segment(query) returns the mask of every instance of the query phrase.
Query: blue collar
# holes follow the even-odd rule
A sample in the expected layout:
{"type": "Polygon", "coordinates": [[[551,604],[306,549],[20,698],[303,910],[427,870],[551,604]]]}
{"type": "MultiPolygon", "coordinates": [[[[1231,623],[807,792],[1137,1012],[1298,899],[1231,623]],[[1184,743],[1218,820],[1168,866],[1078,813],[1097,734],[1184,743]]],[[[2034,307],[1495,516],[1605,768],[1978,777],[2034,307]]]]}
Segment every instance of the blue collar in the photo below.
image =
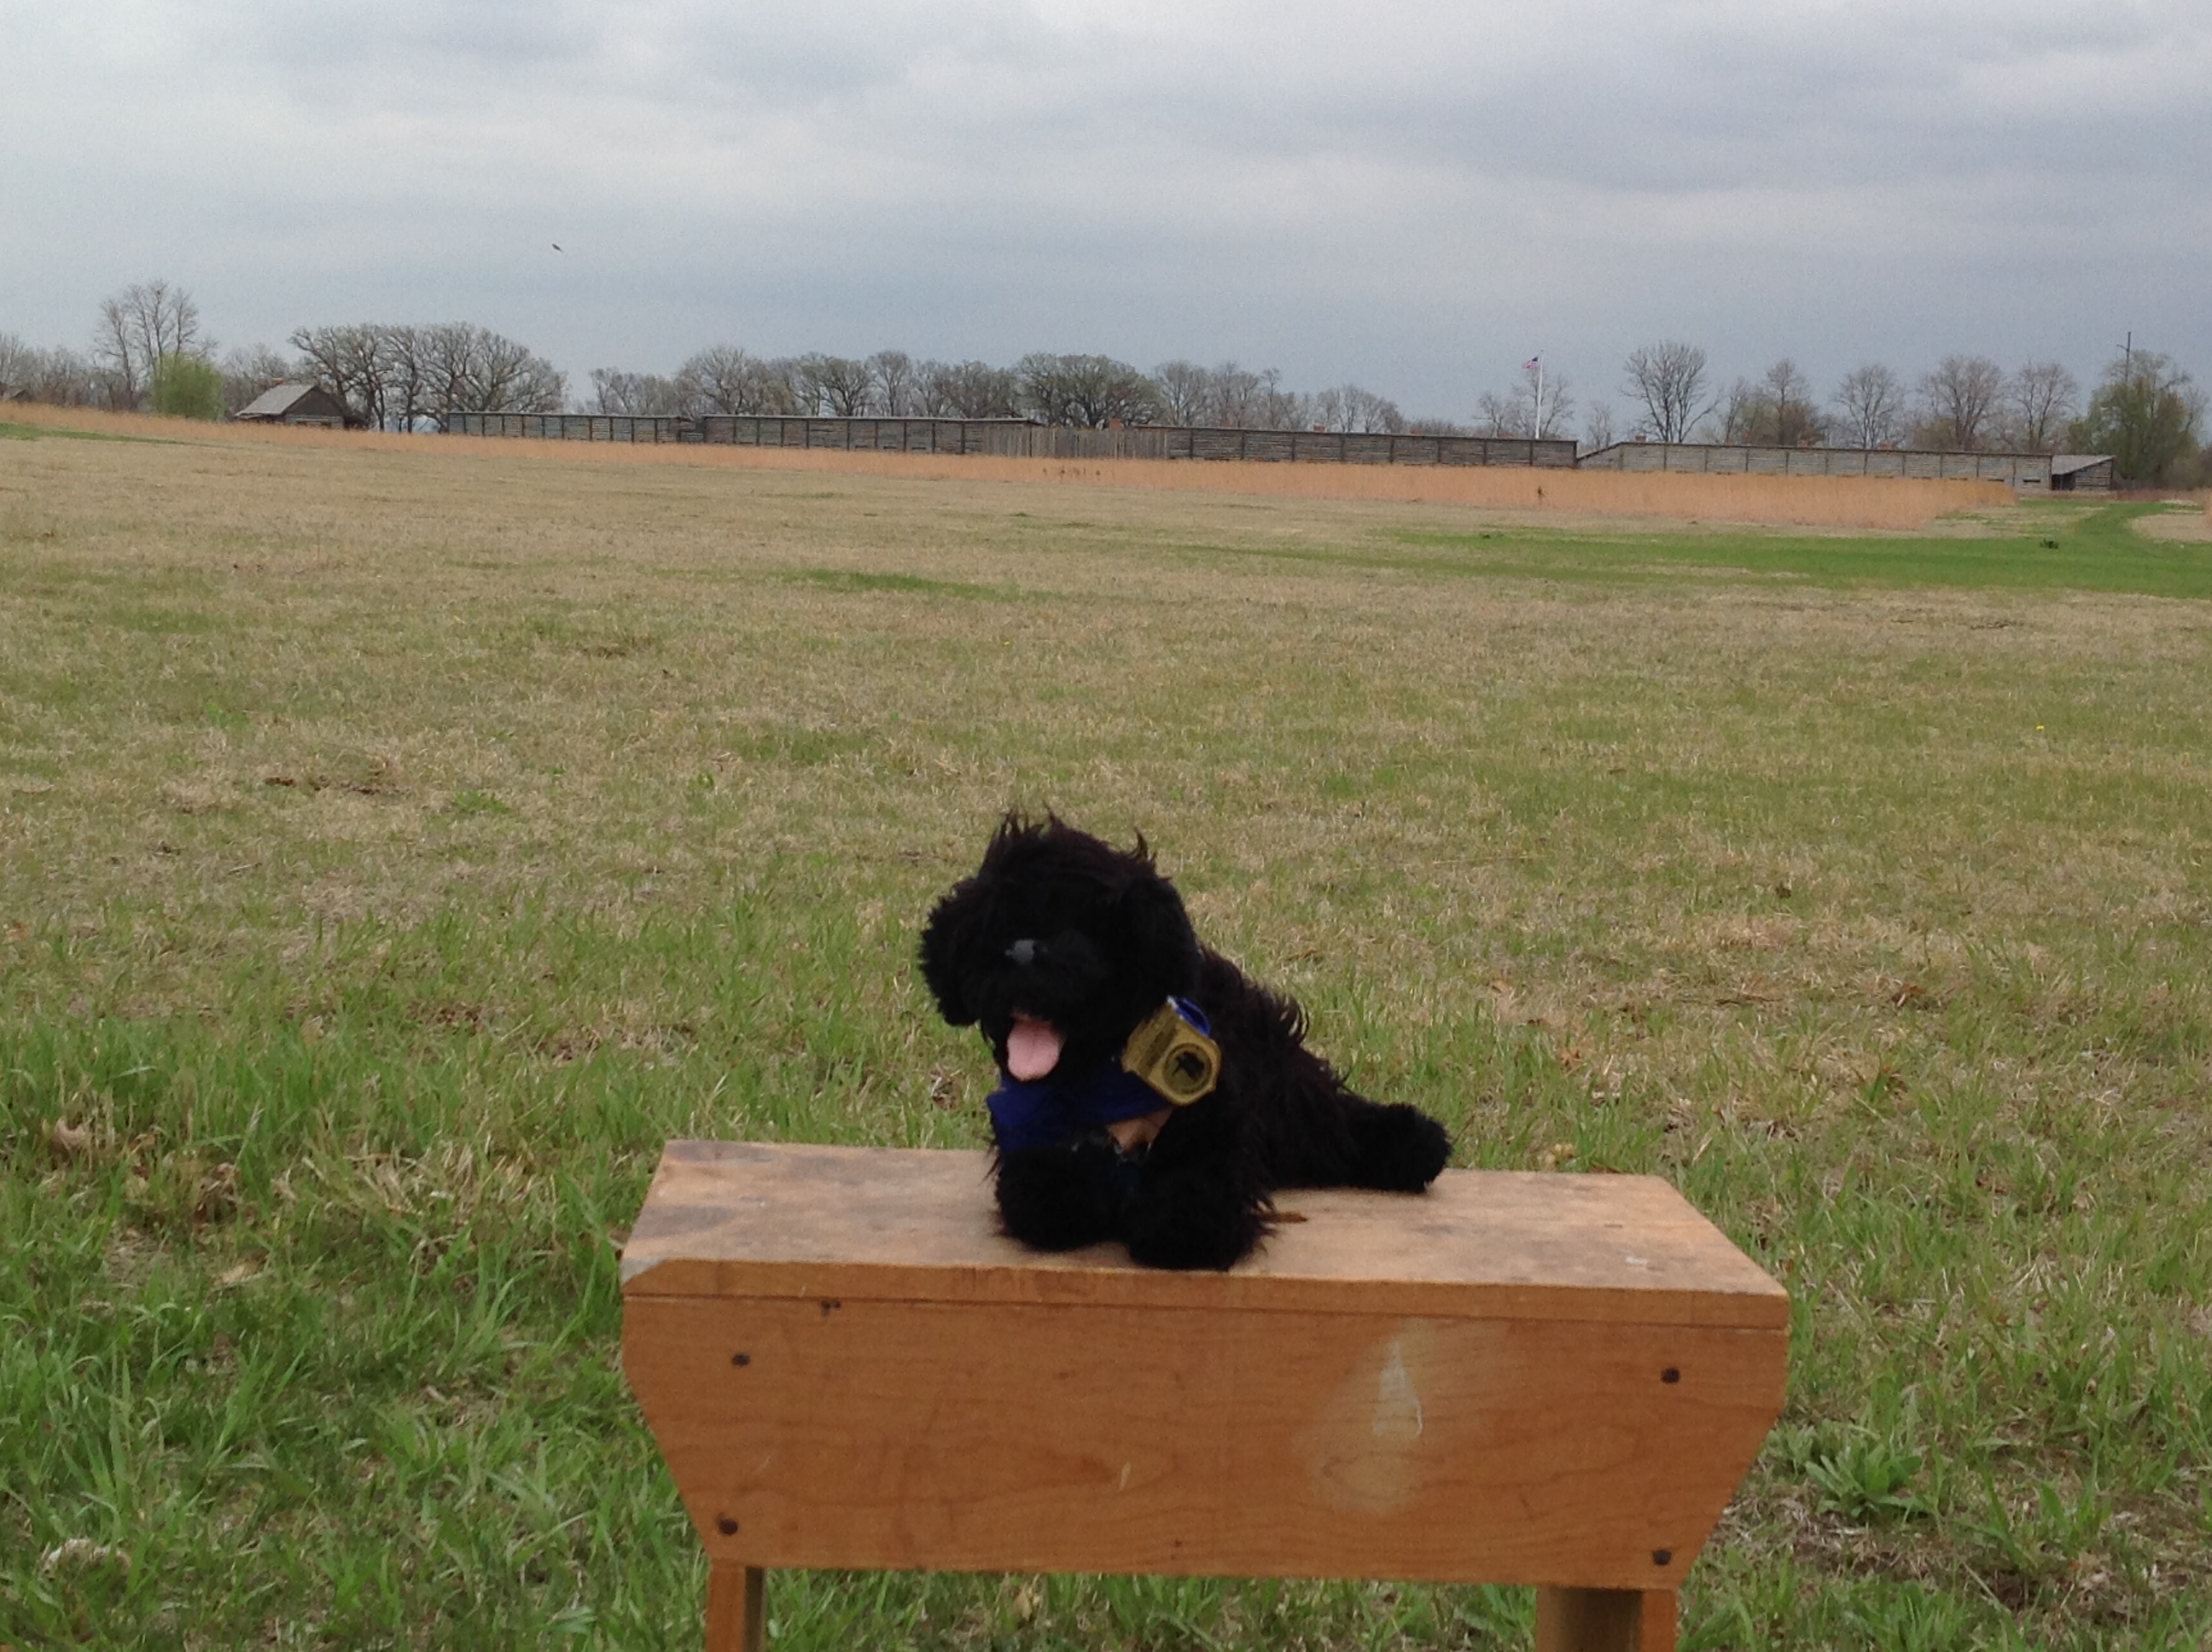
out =
{"type": "MultiPolygon", "coordinates": [[[[1118,1059],[1109,1059],[1077,1078],[1065,1079],[1056,1075],[1036,1083],[1022,1083],[1005,1075],[987,1100],[997,1145],[1001,1152],[1063,1145],[1086,1131],[1155,1112],[1171,1104],[1165,1096],[1122,1066],[1118,1059]]],[[[1186,999],[1173,999],[1177,1013],[1203,1034],[1209,1029],[1206,1016],[1186,999]]]]}

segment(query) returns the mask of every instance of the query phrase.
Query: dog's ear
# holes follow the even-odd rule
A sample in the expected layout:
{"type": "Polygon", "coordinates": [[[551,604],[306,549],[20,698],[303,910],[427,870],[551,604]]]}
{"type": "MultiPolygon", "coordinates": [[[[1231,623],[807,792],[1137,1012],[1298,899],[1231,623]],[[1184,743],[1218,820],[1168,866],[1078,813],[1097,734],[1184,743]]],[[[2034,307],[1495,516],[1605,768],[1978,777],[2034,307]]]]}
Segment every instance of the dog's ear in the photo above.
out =
{"type": "Polygon", "coordinates": [[[1159,971],[1166,993],[1186,996],[1196,987],[1200,951],[1184,905],[1171,882],[1148,871],[1146,875],[1131,879],[1115,902],[1136,957],[1146,969],[1159,971]]]}
{"type": "Polygon", "coordinates": [[[924,926],[919,957],[923,976],[945,1019],[955,1027],[970,1024],[977,1019],[977,1012],[969,1006],[960,984],[958,961],[964,949],[963,944],[976,921],[980,896],[971,878],[957,884],[936,904],[924,926]]]}

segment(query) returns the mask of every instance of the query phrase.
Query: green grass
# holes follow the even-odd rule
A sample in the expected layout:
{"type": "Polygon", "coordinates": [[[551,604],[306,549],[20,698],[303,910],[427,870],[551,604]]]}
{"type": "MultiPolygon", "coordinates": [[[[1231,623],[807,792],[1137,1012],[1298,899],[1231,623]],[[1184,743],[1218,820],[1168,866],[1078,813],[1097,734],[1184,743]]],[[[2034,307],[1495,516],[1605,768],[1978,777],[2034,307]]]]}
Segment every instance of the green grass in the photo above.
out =
{"type": "MultiPolygon", "coordinates": [[[[934,1021],[908,968],[919,920],[1011,801],[1154,841],[1209,937],[1307,1002],[1318,1042],[1366,1089],[1449,1118],[1466,1164],[1664,1174],[1793,1290],[1789,1408],[1686,1591],[1688,1648],[2199,1647],[2212,1625],[2212,887],[2206,877],[2212,608],[2148,580],[2100,591],[2094,568],[2202,556],[2056,503],[1952,539],[1551,528],[1437,509],[879,481],[454,456],[53,444],[14,450],[0,511],[0,1643],[29,1646],[696,1645],[703,1575],[694,1537],[619,1379],[615,1248],[671,1134],[957,1146],[981,1141],[982,1051],[934,1021]]],[[[1358,1585],[789,1574],[771,1586],[782,1647],[1488,1648],[1528,1643],[1526,1591],[1358,1585]]]]}
{"type": "Polygon", "coordinates": [[[167,439],[137,436],[113,433],[78,430],[56,426],[34,425],[0,421],[0,440],[53,439],[99,441],[149,443],[167,445],[167,439]]]}
{"type": "Polygon", "coordinates": [[[924,594],[969,598],[1007,599],[1011,593],[970,583],[931,579],[908,574],[866,573],[846,569],[807,569],[791,577],[829,590],[844,592],[882,592],[911,595],[924,594]]]}
{"type": "Polygon", "coordinates": [[[1399,536],[1406,544],[1462,553],[1464,571],[1494,575],[1617,581],[1627,577],[1678,578],[1692,572],[1761,575],[1833,588],[1853,586],[2106,592],[2202,599],[2212,597],[2212,544],[2158,542],[2132,531],[2136,521],[2172,508],[2155,502],[2087,506],[2056,502],[2008,513],[2025,526],[1982,538],[1899,536],[1875,538],[1778,535],[1757,531],[1609,537],[1561,532],[1513,535],[1510,551],[1496,534],[1412,531],[1399,536]]]}

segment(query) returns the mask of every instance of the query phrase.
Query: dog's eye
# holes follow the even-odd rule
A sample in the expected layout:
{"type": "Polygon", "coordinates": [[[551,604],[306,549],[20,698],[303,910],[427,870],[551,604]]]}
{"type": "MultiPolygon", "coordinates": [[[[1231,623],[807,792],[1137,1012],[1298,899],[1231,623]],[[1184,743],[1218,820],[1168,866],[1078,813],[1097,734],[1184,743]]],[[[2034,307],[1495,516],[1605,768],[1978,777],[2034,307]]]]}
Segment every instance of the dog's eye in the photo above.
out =
{"type": "Polygon", "coordinates": [[[1039,950],[1039,944],[1032,938],[1024,938],[1015,940],[1006,950],[1005,956],[1018,966],[1028,966],[1035,961],[1039,950]]]}

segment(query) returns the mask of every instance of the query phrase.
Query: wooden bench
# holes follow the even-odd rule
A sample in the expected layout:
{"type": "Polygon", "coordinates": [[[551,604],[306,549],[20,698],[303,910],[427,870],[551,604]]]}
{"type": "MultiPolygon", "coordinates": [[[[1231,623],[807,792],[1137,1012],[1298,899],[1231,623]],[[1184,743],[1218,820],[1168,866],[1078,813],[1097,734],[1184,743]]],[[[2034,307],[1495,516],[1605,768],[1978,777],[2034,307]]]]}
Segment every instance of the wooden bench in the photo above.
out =
{"type": "Polygon", "coordinates": [[[1181,1574],[1537,1584],[1543,1652],[1673,1649],[1675,1590],[1779,1412],[1787,1340],[1788,1297],[1665,1182],[1651,1177],[1448,1171],[1425,1196],[1298,1191],[1280,1199],[1288,1219],[1256,1256],[1224,1274],[1144,1271],[1115,1248],[1041,1257],[998,1233],[983,1153],[671,1142],[623,1257],[625,1370],[711,1558],[707,1646],[714,1652],[763,1646],[765,1570],[778,1567],[1181,1574]]]}

